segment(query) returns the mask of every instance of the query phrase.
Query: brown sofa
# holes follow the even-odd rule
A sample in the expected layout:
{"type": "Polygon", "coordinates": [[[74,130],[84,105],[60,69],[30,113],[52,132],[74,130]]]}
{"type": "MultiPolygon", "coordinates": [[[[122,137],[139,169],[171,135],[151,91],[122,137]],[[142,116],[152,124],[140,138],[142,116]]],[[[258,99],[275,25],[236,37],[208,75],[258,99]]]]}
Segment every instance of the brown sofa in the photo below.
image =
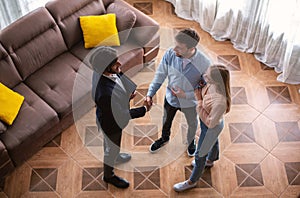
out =
{"type": "Polygon", "coordinates": [[[116,48],[119,54],[123,72],[130,76],[135,75],[146,64],[155,58],[159,49],[159,42],[158,25],[155,21],[122,0],[56,0],[48,2],[45,6],[35,10],[11,24],[0,32],[0,82],[25,97],[24,101],[18,114],[12,125],[7,126],[7,130],[0,134],[0,180],[34,154],[61,132],[72,124],[77,119],[91,109],[94,105],[91,99],[91,85],[92,71],[88,63],[87,59],[92,49],[85,49],[78,16],[106,14],[108,10],[113,11],[121,7],[123,11],[115,14],[120,21],[124,21],[124,10],[135,17],[133,28],[118,32],[121,39],[123,33],[127,39],[123,41],[122,45],[116,48]]]}

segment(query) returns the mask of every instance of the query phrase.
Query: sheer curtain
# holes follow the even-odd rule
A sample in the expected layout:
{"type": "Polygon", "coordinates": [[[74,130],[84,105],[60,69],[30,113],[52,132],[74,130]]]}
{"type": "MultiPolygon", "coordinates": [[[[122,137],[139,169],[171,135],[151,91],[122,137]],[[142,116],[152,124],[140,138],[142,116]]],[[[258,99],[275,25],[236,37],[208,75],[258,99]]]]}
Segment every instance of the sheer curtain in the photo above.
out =
{"type": "Polygon", "coordinates": [[[274,68],[276,72],[280,73],[277,79],[282,82],[296,84],[300,84],[300,27],[300,14],[298,13],[300,2],[297,0],[286,0],[283,2],[279,0],[214,0],[192,0],[188,1],[182,0],[167,0],[174,5],[176,14],[183,18],[197,21],[203,29],[211,34],[213,38],[220,41],[230,39],[236,49],[244,52],[253,53],[258,60],[269,66],[274,68]]]}
{"type": "Polygon", "coordinates": [[[0,30],[7,26],[8,25],[22,16],[33,10],[37,8],[38,7],[46,5],[44,4],[49,0],[0,0],[0,30]]]}

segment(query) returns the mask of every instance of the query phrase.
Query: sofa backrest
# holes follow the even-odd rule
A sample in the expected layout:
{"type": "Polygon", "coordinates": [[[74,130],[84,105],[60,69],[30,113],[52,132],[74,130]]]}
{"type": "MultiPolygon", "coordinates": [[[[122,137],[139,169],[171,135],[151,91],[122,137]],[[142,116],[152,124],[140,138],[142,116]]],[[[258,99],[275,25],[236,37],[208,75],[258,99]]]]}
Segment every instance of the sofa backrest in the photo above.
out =
{"type": "Polygon", "coordinates": [[[11,58],[1,44],[0,45],[0,82],[7,86],[7,87],[12,88],[14,87],[22,81],[21,77],[15,67],[11,58]]]}
{"type": "Polygon", "coordinates": [[[114,0],[102,0],[102,1],[104,5],[106,9],[108,5],[114,2],[114,0]]]}
{"type": "Polygon", "coordinates": [[[45,6],[52,15],[57,23],[61,30],[67,46],[70,49],[75,45],[81,41],[83,41],[83,37],[82,32],[79,21],[79,16],[92,15],[96,15],[105,14],[106,12],[105,8],[103,4],[102,0],[68,0],[70,1],[62,0],[55,0],[48,2],[45,6]]]}
{"type": "Polygon", "coordinates": [[[22,17],[2,30],[0,37],[0,41],[3,45],[10,55],[23,80],[57,56],[63,53],[67,48],[65,44],[61,33],[55,21],[47,10],[43,7],[37,9],[22,17]]]}

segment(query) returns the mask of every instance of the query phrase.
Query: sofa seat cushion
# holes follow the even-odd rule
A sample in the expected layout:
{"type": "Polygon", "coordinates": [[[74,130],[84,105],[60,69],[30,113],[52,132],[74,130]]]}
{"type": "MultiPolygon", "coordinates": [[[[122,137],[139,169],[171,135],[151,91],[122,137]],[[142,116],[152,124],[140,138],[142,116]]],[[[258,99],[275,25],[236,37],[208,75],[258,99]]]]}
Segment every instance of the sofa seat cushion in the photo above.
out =
{"type": "Polygon", "coordinates": [[[76,104],[77,100],[83,97],[89,93],[91,89],[90,87],[91,82],[89,81],[92,75],[92,71],[86,66],[77,58],[69,52],[67,52],[59,56],[29,77],[25,82],[27,84],[48,104],[57,112],[60,118],[62,118],[68,114],[72,113],[72,103],[76,104]],[[81,86],[76,86],[76,90],[73,90],[74,86],[75,80],[81,83],[81,86]],[[76,92],[76,97],[73,97],[73,91],[76,92]]]}
{"type": "Polygon", "coordinates": [[[9,126],[6,131],[0,135],[0,138],[5,145],[12,159],[16,164],[24,159],[27,150],[35,144],[38,144],[37,140],[39,136],[43,135],[43,133],[47,133],[50,129],[59,123],[58,117],[55,111],[31,90],[28,86],[23,83],[18,84],[13,90],[23,95],[25,99],[17,117],[16,118],[13,125],[9,126]]]}
{"type": "MultiPolygon", "coordinates": [[[[114,47],[118,52],[120,63],[122,64],[122,68],[121,66],[123,72],[128,72],[127,75],[132,76],[142,69],[143,67],[143,48],[142,48],[135,43],[131,43],[127,42],[126,43],[120,46],[114,47]]],[[[92,49],[86,49],[84,48],[82,43],[79,43],[71,49],[71,53],[73,54],[81,60],[87,65],[91,68],[92,68],[89,63],[89,57],[92,53],[92,49]]]]}
{"type": "Polygon", "coordinates": [[[93,50],[91,49],[87,49],[84,47],[84,43],[83,41],[79,43],[73,47],[72,48],[70,51],[71,53],[82,61],[86,64],[89,65],[88,54],[89,56],[89,53],[93,50]]]}

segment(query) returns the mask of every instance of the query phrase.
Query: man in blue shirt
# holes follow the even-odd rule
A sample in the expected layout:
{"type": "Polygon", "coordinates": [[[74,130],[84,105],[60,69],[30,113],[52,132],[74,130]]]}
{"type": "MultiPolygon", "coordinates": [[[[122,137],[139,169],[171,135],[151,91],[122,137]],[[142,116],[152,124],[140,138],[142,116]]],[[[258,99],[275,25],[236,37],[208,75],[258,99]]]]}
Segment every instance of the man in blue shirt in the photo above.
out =
{"type": "Polygon", "coordinates": [[[169,141],[171,130],[171,126],[177,110],[179,110],[183,112],[187,121],[188,127],[187,140],[189,145],[187,150],[188,156],[194,156],[196,148],[195,141],[195,134],[198,126],[196,107],[197,103],[194,95],[194,91],[200,83],[203,74],[207,69],[211,63],[209,59],[201,52],[196,47],[200,39],[196,31],[191,29],[184,29],[175,36],[175,47],[167,50],[162,59],[159,65],[154,78],[149,87],[146,99],[149,104],[152,104],[152,99],[167,77],[168,81],[164,103],[164,109],[162,133],[162,137],[152,143],[149,150],[152,154],[156,152],[169,141]]]}

